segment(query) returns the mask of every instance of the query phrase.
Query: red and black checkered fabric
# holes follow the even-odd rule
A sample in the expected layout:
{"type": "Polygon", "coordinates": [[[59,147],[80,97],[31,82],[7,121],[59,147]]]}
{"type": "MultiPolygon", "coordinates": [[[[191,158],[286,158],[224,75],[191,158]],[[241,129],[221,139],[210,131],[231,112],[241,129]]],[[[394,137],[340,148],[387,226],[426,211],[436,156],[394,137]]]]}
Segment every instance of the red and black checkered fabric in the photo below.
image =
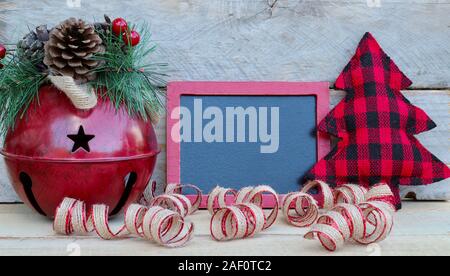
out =
{"type": "Polygon", "coordinates": [[[337,89],[345,90],[347,94],[344,100],[335,107],[318,126],[318,130],[340,138],[336,147],[322,160],[317,163],[306,175],[307,180],[317,179],[322,180],[332,185],[337,186],[348,183],[357,183],[365,186],[369,186],[382,182],[389,184],[396,195],[396,206],[401,209],[401,203],[399,195],[399,185],[424,185],[433,183],[450,177],[450,169],[427,150],[413,135],[433,129],[436,125],[423,110],[413,105],[401,94],[400,90],[409,87],[412,83],[399,69],[396,65],[385,53],[371,34],[366,33],[359,45],[356,53],[338,78],[335,85],[337,89]]]}

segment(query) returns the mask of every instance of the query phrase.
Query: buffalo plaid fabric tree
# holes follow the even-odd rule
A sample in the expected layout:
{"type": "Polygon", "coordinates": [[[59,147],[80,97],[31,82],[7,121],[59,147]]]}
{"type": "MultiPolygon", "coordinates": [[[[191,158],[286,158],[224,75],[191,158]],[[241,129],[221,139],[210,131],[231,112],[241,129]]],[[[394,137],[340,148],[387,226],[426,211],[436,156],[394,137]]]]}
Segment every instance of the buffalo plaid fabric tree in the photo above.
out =
{"type": "Polygon", "coordinates": [[[365,186],[369,186],[382,182],[389,184],[396,197],[397,208],[402,208],[399,193],[399,185],[424,185],[433,183],[450,177],[450,169],[428,151],[413,135],[433,129],[436,125],[423,110],[413,105],[401,94],[400,90],[408,88],[412,83],[399,69],[396,65],[385,53],[371,34],[366,33],[359,45],[355,54],[336,81],[335,88],[347,91],[346,98],[334,108],[318,126],[318,130],[340,138],[336,147],[322,160],[317,163],[306,175],[307,180],[322,180],[334,186],[350,183],[357,183],[365,186]]]}

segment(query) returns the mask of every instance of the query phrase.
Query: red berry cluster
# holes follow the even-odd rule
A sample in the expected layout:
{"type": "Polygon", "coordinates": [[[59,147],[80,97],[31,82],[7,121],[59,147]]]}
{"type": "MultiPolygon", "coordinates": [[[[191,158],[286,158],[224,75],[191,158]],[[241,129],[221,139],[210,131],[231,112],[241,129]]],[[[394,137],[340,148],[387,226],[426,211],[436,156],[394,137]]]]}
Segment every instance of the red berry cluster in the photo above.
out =
{"type": "MultiPolygon", "coordinates": [[[[0,44],[0,60],[4,59],[6,56],[7,51],[6,47],[2,44],[0,44]]],[[[0,63],[0,69],[4,68],[3,67],[3,64],[0,63]]]]}
{"type": "Polygon", "coordinates": [[[133,46],[133,47],[139,44],[140,40],[140,36],[139,33],[134,30],[130,30],[127,23],[125,19],[121,18],[118,18],[112,21],[112,30],[115,35],[119,37],[121,37],[125,44],[133,46]]]}

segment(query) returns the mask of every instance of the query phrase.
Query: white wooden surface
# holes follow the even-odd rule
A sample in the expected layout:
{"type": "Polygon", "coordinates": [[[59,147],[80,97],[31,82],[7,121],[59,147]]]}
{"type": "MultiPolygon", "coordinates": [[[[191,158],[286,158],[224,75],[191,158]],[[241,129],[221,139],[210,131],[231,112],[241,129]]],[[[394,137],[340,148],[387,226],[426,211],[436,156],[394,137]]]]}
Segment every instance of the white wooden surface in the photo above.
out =
{"type": "MultiPolygon", "coordinates": [[[[209,225],[210,215],[205,211],[200,211],[189,218],[195,223],[195,238],[185,247],[177,249],[167,249],[141,239],[135,238],[112,241],[104,241],[97,238],[93,235],[68,237],[55,235],[52,230],[52,225],[50,221],[38,216],[22,205],[0,205],[0,255],[69,255],[78,253],[85,255],[179,255],[187,256],[194,255],[204,256],[225,255],[361,255],[365,256],[392,255],[450,255],[450,203],[443,202],[431,203],[411,203],[407,202],[401,212],[397,214],[395,227],[393,232],[387,240],[368,247],[350,243],[341,250],[332,254],[322,249],[318,242],[303,240],[302,235],[308,230],[293,227],[285,223],[281,217],[273,227],[251,239],[217,243],[211,239],[209,232],[209,225]]],[[[119,218],[114,220],[113,225],[118,226],[121,222],[119,218]]]]}

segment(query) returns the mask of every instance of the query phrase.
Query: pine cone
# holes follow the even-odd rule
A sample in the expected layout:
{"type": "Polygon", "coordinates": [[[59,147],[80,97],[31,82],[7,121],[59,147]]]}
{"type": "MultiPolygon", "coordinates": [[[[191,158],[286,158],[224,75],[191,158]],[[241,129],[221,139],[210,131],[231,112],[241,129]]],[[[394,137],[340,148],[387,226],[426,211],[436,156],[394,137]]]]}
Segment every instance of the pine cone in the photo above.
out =
{"type": "Polygon", "coordinates": [[[95,73],[91,71],[100,65],[100,61],[92,59],[95,54],[104,52],[105,48],[102,44],[102,40],[95,30],[94,26],[86,23],[80,19],[71,18],[61,23],[51,31],[49,40],[45,45],[45,55],[44,62],[50,69],[53,74],[56,74],[73,77],[77,83],[84,83],[95,79],[95,73]]]}
{"type": "Polygon", "coordinates": [[[104,14],[105,22],[98,22],[94,23],[94,26],[97,33],[103,38],[107,36],[111,32],[111,28],[112,22],[109,16],[105,15],[104,14]]]}
{"type": "Polygon", "coordinates": [[[45,43],[49,40],[49,31],[46,25],[42,25],[37,27],[35,31],[32,31],[23,37],[23,39],[18,42],[17,47],[20,60],[21,59],[35,62],[39,60],[37,64],[38,68],[43,72],[46,68],[43,62],[44,54],[44,47],[45,43]]]}

